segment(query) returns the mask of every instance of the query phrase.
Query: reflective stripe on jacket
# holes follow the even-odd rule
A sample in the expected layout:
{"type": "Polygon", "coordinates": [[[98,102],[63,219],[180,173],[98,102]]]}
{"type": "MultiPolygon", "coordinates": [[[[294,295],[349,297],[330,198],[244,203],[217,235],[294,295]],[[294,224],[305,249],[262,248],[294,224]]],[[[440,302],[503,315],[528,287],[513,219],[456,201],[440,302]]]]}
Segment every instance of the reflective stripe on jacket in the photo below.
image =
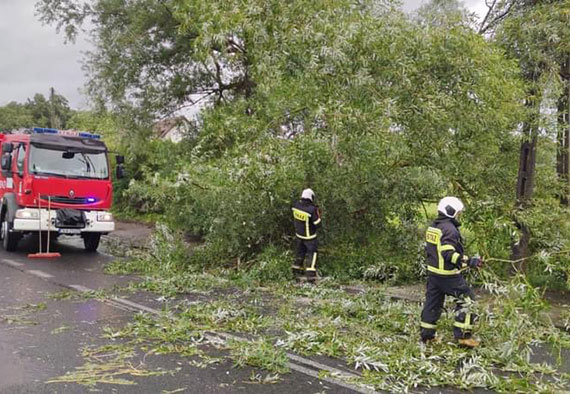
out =
{"type": "Polygon", "coordinates": [[[427,265],[428,273],[447,276],[460,274],[461,270],[467,266],[467,256],[464,255],[463,242],[458,228],[460,225],[456,220],[440,215],[426,231],[426,243],[427,265]]]}
{"type": "Polygon", "coordinates": [[[311,200],[305,199],[300,199],[292,208],[295,225],[296,236],[301,239],[307,240],[316,238],[317,234],[317,230],[320,226],[321,220],[318,208],[313,204],[311,200]]]}

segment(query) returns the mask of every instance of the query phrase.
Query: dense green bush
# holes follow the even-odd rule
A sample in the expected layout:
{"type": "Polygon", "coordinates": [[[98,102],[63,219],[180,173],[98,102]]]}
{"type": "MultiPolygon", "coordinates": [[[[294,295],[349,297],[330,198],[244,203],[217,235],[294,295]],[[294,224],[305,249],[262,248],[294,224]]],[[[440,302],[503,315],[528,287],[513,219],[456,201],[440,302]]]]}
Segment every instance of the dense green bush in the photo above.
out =
{"type": "MultiPolygon", "coordinates": [[[[138,167],[128,188],[122,194],[124,206],[139,212],[161,214],[171,227],[202,236],[205,242],[190,258],[208,265],[222,265],[255,260],[269,252],[292,249],[293,236],[290,208],[305,186],[314,189],[323,214],[320,266],[324,274],[348,278],[367,277],[396,283],[420,277],[424,228],[430,219],[426,207],[447,194],[457,195],[466,202],[465,228],[469,252],[478,251],[486,256],[506,256],[516,231],[512,225],[519,138],[513,131],[524,112],[519,98],[523,94],[516,64],[505,57],[502,51],[460,23],[437,26],[417,24],[396,12],[372,12],[365,6],[356,10],[350,1],[338,0],[321,10],[318,5],[307,5],[306,12],[320,17],[300,26],[295,4],[279,4],[267,15],[255,7],[230,11],[217,1],[207,6],[218,10],[225,23],[208,26],[195,41],[199,52],[220,38],[244,33],[252,43],[249,66],[253,87],[250,93],[221,100],[201,113],[197,135],[178,146],[165,142],[145,142],[144,149],[132,151],[138,167]]],[[[186,20],[187,15],[181,9],[182,31],[201,21],[186,20]]],[[[233,54],[224,52],[219,55],[231,63],[233,54]]]]}
{"type": "MultiPolygon", "coordinates": [[[[96,48],[87,55],[88,90],[95,103],[115,109],[122,115],[119,130],[121,148],[127,152],[129,181],[117,182],[118,210],[126,215],[148,215],[164,219],[170,226],[204,237],[205,243],[193,256],[208,265],[251,260],[268,247],[289,248],[292,240],[289,207],[305,186],[314,188],[324,213],[323,268],[327,274],[376,277],[395,282],[415,276],[427,207],[445,195],[456,195],[468,203],[464,218],[469,253],[478,251],[486,257],[507,257],[522,233],[513,223],[526,224],[532,230],[532,253],[566,248],[570,232],[566,219],[569,210],[556,202],[564,183],[554,175],[558,121],[542,122],[536,114],[552,115],[566,83],[561,68],[568,58],[568,0],[555,2],[494,2],[484,31],[496,30],[486,38],[472,30],[472,21],[455,1],[430,1],[413,16],[404,15],[391,0],[297,0],[293,1],[225,0],[134,0],[130,1],[38,0],[37,12],[43,22],[57,25],[72,41],[81,29],[90,30],[96,48]],[[197,100],[210,102],[182,144],[153,141],[150,124],[197,100]],[[522,138],[540,141],[533,200],[516,210],[515,187],[522,138]]],[[[528,268],[538,273],[569,266],[562,252],[554,258],[534,259],[528,268]]],[[[79,114],[73,122],[91,122],[79,114]]]]}
{"type": "Polygon", "coordinates": [[[248,282],[255,281],[262,284],[267,283],[293,279],[293,276],[290,267],[293,256],[290,250],[286,251],[280,248],[271,246],[263,250],[263,252],[256,256],[255,260],[246,263],[241,275],[242,279],[248,282]]]}

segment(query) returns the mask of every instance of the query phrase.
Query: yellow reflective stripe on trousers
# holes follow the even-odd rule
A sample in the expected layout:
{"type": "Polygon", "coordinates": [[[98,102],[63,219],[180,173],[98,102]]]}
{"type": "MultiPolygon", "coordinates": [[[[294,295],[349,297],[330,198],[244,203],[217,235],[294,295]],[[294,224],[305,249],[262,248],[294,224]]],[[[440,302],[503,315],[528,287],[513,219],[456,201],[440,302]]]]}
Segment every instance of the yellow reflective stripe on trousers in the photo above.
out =
{"type": "Polygon", "coordinates": [[[296,234],[297,237],[304,240],[309,240],[313,239],[317,237],[317,234],[313,234],[313,235],[307,237],[305,236],[299,235],[301,234],[296,234]]]}
{"type": "Polygon", "coordinates": [[[308,271],[316,271],[316,267],[317,255],[316,251],[313,255],[311,266],[306,269],[308,271]]]}
{"type": "Polygon", "coordinates": [[[473,329],[473,325],[468,325],[463,323],[457,322],[456,322],[455,321],[454,326],[462,329],[469,330],[473,329]]]}
{"type": "Polygon", "coordinates": [[[473,325],[471,323],[471,314],[466,312],[465,321],[464,323],[458,322],[454,322],[454,326],[460,328],[467,330],[473,329],[473,325]]]}
{"type": "Polygon", "coordinates": [[[431,329],[436,329],[437,327],[436,325],[428,323],[422,321],[421,323],[420,321],[420,325],[422,328],[431,329]]]}

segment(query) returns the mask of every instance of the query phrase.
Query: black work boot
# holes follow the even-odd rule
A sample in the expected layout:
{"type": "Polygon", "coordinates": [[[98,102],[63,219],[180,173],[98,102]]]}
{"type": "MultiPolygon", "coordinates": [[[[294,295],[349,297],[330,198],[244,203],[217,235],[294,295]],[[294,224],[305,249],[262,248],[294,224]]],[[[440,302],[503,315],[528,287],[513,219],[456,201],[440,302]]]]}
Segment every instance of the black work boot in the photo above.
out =
{"type": "Polygon", "coordinates": [[[437,336],[433,337],[421,338],[421,342],[426,345],[431,345],[441,343],[441,339],[438,337],[437,336]]]}
{"type": "Polygon", "coordinates": [[[293,265],[292,268],[292,272],[296,282],[302,282],[305,276],[305,269],[302,267],[298,265],[293,265]]]}
{"type": "Polygon", "coordinates": [[[317,272],[315,271],[306,271],[307,281],[308,282],[312,284],[316,284],[318,278],[317,277],[317,272]]]}

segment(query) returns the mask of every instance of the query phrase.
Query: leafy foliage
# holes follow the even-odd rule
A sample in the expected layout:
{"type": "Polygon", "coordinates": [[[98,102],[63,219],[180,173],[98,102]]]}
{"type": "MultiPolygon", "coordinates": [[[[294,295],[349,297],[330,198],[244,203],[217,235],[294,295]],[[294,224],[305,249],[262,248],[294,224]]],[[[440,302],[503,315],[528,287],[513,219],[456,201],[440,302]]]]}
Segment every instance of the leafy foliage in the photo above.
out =
{"type": "MultiPolygon", "coordinates": [[[[71,39],[87,25],[98,48],[86,58],[92,75],[91,96],[121,112],[121,149],[127,151],[130,180],[118,187],[119,211],[162,218],[174,228],[203,237],[206,242],[190,259],[213,265],[262,260],[254,257],[267,248],[284,251],[292,245],[289,207],[306,185],[315,189],[324,217],[321,266],[326,274],[349,277],[367,276],[402,282],[420,275],[422,228],[426,223],[426,207],[445,194],[459,195],[468,205],[465,220],[469,251],[505,258],[518,232],[513,220],[515,182],[521,137],[518,128],[527,115],[521,101],[527,86],[520,80],[520,63],[505,57],[506,41],[497,36],[502,48],[472,31],[472,19],[452,1],[435,2],[411,18],[401,13],[390,3],[343,0],[278,2],[181,0],[116,2],[100,1],[40,0],[36,6],[43,21],[56,24],[71,39]],[[151,140],[150,121],[199,100],[210,101],[181,145],[151,140]]],[[[560,226],[553,236],[548,225],[556,223],[543,214],[556,203],[548,197],[545,202],[515,217],[518,223],[537,221],[534,250],[566,237],[560,226]]],[[[553,151],[542,159],[537,195],[546,196],[559,186],[549,167],[553,151]]],[[[525,31],[531,41],[541,34],[538,29],[525,31]]]]}
{"type": "MultiPolygon", "coordinates": [[[[307,184],[315,190],[324,213],[324,239],[327,273],[362,275],[366,266],[385,260],[397,265],[407,263],[402,278],[415,275],[408,263],[417,261],[424,215],[420,201],[434,201],[444,193],[458,194],[469,202],[478,200],[489,213],[509,210],[517,139],[512,133],[519,110],[520,87],[515,63],[503,59],[502,52],[461,24],[439,27],[414,25],[402,15],[371,13],[368,8],[356,9],[346,0],[327,5],[303,5],[307,20],[298,20],[298,3],[279,4],[272,8],[247,7],[235,8],[223,4],[207,3],[216,10],[201,16],[217,15],[225,20],[201,32],[196,45],[221,44],[223,37],[249,37],[250,78],[256,83],[251,95],[212,107],[201,114],[199,134],[173,159],[175,148],[167,143],[156,143],[147,168],[143,168],[123,196],[142,211],[164,214],[170,223],[205,237],[210,255],[201,255],[213,264],[234,257],[246,260],[273,243],[287,248],[291,241],[290,205],[307,184]]],[[[192,29],[195,3],[188,2],[175,14],[181,21],[181,30],[192,29]]],[[[233,52],[220,52],[231,64],[233,52]]]]}
{"type": "MultiPolygon", "coordinates": [[[[557,392],[564,389],[566,375],[562,372],[565,368],[561,363],[570,348],[569,334],[556,328],[546,313],[548,308],[539,290],[530,285],[524,276],[518,275],[511,281],[505,282],[489,271],[478,271],[486,291],[477,305],[472,305],[479,317],[477,334],[483,340],[480,348],[468,350],[459,347],[452,339],[453,313],[444,313],[438,324],[439,343],[424,346],[419,343],[419,323],[421,304],[388,299],[382,290],[368,285],[360,285],[361,293],[355,294],[343,291],[338,282],[329,279],[316,286],[292,285],[288,282],[271,282],[262,290],[255,287],[239,290],[240,281],[230,281],[230,291],[215,284],[215,279],[227,273],[217,268],[196,276],[212,283],[213,289],[204,300],[202,291],[183,295],[189,300],[170,298],[166,306],[172,306],[159,316],[140,314],[126,327],[108,332],[108,337],[114,340],[124,338],[145,347],[147,354],[175,353],[189,357],[199,355],[205,364],[209,359],[201,345],[227,350],[237,366],[249,365],[278,373],[287,373],[288,352],[303,356],[327,356],[335,358],[334,365],[343,365],[359,370],[362,375],[349,377],[350,382],[389,392],[404,392],[435,387],[457,389],[471,389],[482,388],[499,392],[557,392]]],[[[447,304],[445,310],[452,311],[452,304],[447,304]]],[[[325,369],[322,376],[332,373],[325,369]]],[[[347,377],[333,375],[339,380],[347,377]]]]}
{"type": "Polygon", "coordinates": [[[21,127],[29,127],[33,122],[31,114],[29,110],[25,106],[25,105],[14,102],[12,102],[0,108],[0,123],[2,131],[7,131],[20,128],[21,127]]]}
{"type": "Polygon", "coordinates": [[[568,17],[570,10],[570,3],[566,1],[548,1],[532,2],[498,1],[489,6],[491,21],[484,29],[488,27],[494,30],[496,40],[507,50],[508,55],[518,59],[522,76],[527,82],[527,90],[524,98],[527,109],[525,116],[521,120],[520,130],[523,137],[517,189],[517,203],[520,209],[515,212],[514,220],[521,232],[513,237],[513,255],[527,257],[530,253],[528,245],[535,251],[537,245],[548,239],[547,243],[556,243],[565,237],[565,226],[554,230],[549,236],[544,230],[550,227],[540,219],[547,218],[552,222],[561,222],[567,214],[567,209],[560,209],[552,197],[553,193],[566,205],[568,190],[568,148],[563,145],[568,135],[569,120],[563,103],[567,102],[568,88],[568,76],[564,75],[564,65],[570,57],[570,51],[568,47],[568,17]],[[535,160],[535,154],[525,155],[525,146],[530,146],[535,153],[537,149],[547,149],[546,154],[535,160]],[[551,141],[558,139],[557,151],[553,154],[551,141]],[[554,178],[552,169],[556,167],[558,179],[554,178]],[[498,17],[496,10],[505,10],[498,17]],[[563,214],[559,220],[554,214],[563,214]],[[545,160],[551,168],[544,167],[545,160]],[[556,164],[552,161],[556,156],[556,164]]]}
{"type": "Polygon", "coordinates": [[[34,95],[33,99],[28,99],[26,103],[20,103],[12,102],[0,108],[0,131],[9,131],[21,128],[38,127],[44,127],[65,128],[68,120],[72,115],[73,111],[70,108],[66,98],[52,91],[50,98],[46,99],[44,95],[39,93],[34,95]]]}

